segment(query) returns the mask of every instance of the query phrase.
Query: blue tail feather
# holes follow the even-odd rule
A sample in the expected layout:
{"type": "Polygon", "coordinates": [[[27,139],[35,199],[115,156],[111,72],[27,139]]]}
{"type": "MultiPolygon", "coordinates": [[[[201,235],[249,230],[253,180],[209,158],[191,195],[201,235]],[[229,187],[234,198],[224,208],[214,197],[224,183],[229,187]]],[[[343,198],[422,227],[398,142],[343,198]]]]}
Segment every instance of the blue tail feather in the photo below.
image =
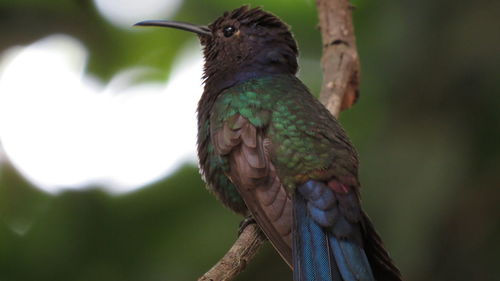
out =
{"type": "Polygon", "coordinates": [[[294,223],[294,245],[293,249],[294,265],[294,280],[306,281],[313,280],[321,281],[340,280],[342,279],[332,279],[340,274],[336,268],[331,269],[331,261],[333,257],[331,253],[327,236],[321,227],[310,218],[307,212],[307,208],[305,200],[301,197],[294,200],[294,219],[296,223],[294,223]]]}
{"type": "MultiPolygon", "coordinates": [[[[313,213],[310,212],[311,206],[317,198],[308,198],[308,194],[314,194],[318,193],[316,189],[325,189],[320,191],[325,195],[332,191],[324,185],[318,182],[310,181],[299,188],[294,197],[294,224],[293,235],[294,281],[375,281],[366,255],[362,247],[357,243],[346,238],[337,238],[332,230],[334,224],[329,227],[325,227],[323,222],[318,221],[319,218],[327,216],[329,212],[336,208],[335,204],[322,204],[332,208],[325,208],[326,210],[315,208],[313,213]]],[[[321,196],[323,199],[330,196],[321,196]]],[[[332,200],[336,200],[334,195],[332,200]]]]}
{"type": "Polygon", "coordinates": [[[344,281],[370,281],[375,280],[372,273],[369,262],[363,249],[354,243],[349,241],[343,240],[338,239],[330,235],[329,239],[332,247],[336,262],[339,268],[344,281]]]}

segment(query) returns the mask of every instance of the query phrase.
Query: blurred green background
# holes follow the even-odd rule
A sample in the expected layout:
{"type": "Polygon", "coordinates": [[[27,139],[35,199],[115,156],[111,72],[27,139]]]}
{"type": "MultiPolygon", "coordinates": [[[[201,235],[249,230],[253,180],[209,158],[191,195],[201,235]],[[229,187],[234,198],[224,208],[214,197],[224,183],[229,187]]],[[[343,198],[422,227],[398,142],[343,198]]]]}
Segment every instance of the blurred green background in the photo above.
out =
{"type": "MultiPolygon", "coordinates": [[[[500,36],[499,1],[406,0],[398,1],[374,1],[356,0],[354,21],[362,66],[361,97],[357,105],[341,115],[341,121],[360,153],[362,190],[364,204],[406,280],[500,280],[500,36]]],[[[53,280],[195,280],[215,263],[234,242],[240,218],[223,207],[206,190],[195,165],[187,164],[167,177],[133,192],[117,195],[108,194],[99,185],[76,191],[65,191],[56,195],[45,193],[28,181],[0,154],[0,212],[0,281],[53,280]]],[[[79,39],[89,51],[88,72],[102,81],[109,81],[118,71],[137,66],[149,66],[162,70],[142,79],[159,81],[167,78],[174,58],[194,36],[175,31],[123,28],[111,23],[100,14],[94,2],[86,0],[0,0],[0,53],[13,46],[29,44],[54,33],[63,33],[79,39]]],[[[314,0],[210,1],[184,0],[173,19],[206,24],[224,12],[243,4],[260,5],[279,16],[291,25],[301,51],[301,78],[315,93],[319,93],[321,45],[314,0]]],[[[268,244],[237,280],[291,280],[291,273],[268,244]]]]}

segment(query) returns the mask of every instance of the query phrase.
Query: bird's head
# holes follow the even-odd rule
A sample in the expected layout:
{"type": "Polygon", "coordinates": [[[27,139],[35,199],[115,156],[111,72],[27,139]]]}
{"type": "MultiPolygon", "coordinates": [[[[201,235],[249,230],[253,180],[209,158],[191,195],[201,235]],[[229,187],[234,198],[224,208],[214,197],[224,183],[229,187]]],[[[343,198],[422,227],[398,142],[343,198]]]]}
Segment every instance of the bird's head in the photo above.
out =
{"type": "Polygon", "coordinates": [[[198,34],[200,41],[204,48],[205,66],[205,79],[215,76],[234,77],[244,79],[245,75],[250,76],[260,74],[286,73],[295,74],[298,68],[297,61],[298,52],[296,43],[287,25],[277,17],[259,8],[251,9],[247,6],[243,6],[230,12],[226,12],[220,17],[207,26],[194,25],[189,23],[170,21],[146,21],[135,24],[141,26],[160,26],[180,29],[198,34]]]}

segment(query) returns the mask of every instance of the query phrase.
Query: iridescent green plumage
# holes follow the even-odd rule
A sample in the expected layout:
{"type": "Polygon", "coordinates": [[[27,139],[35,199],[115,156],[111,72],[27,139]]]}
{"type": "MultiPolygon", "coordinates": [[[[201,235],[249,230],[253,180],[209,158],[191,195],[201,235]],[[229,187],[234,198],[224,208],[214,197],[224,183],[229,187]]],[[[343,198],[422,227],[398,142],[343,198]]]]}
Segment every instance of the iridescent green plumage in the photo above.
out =
{"type": "MultiPolygon", "coordinates": [[[[355,153],[341,128],[330,114],[295,76],[287,75],[272,75],[250,80],[223,91],[216,100],[211,111],[210,123],[213,131],[221,128],[223,124],[235,114],[239,114],[248,119],[251,124],[258,128],[262,128],[272,144],[272,159],[285,186],[292,188],[308,179],[315,179],[324,180],[329,178],[333,173],[355,178],[357,161],[355,153]],[[333,161],[335,157],[339,161],[333,161]]],[[[211,173],[229,170],[228,160],[219,155],[211,155],[209,159],[211,173]]],[[[238,194],[232,184],[220,184],[225,181],[219,180],[217,186],[233,200],[237,200],[238,194]]]]}

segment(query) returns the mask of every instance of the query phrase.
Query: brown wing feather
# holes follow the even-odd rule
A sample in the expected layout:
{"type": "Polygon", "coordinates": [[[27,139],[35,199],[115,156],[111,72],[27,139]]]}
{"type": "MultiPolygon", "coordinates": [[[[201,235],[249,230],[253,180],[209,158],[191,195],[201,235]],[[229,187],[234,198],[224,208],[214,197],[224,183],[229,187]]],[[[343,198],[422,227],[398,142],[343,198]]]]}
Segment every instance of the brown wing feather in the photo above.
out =
{"type": "Polygon", "coordinates": [[[239,115],[235,115],[226,122],[222,128],[211,133],[216,152],[229,158],[230,164],[230,169],[227,175],[235,185],[255,219],[272,244],[291,268],[292,264],[291,241],[292,209],[291,195],[281,183],[264,144],[269,142],[263,135],[262,131],[254,126],[245,118],[239,115]]]}

